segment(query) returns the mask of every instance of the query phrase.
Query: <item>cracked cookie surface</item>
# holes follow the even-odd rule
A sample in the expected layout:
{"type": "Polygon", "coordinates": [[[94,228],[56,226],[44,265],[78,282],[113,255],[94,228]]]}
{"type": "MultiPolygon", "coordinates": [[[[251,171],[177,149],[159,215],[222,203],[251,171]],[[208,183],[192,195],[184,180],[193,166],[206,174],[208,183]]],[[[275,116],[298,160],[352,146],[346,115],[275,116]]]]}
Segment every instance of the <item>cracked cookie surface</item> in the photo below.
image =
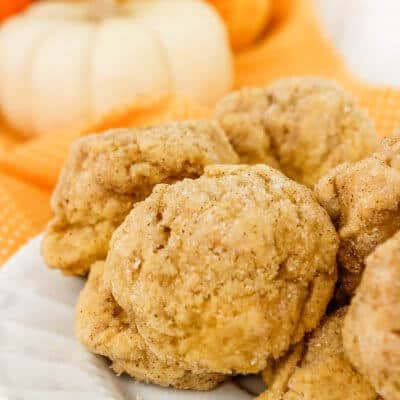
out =
{"type": "Polygon", "coordinates": [[[134,319],[130,318],[115,301],[110,291],[103,282],[104,261],[99,261],[92,266],[89,275],[88,280],[80,294],[76,308],[75,331],[77,338],[93,353],[108,357],[112,362],[111,367],[117,374],[126,373],[139,380],[153,383],[164,386],[171,386],[182,389],[209,390],[225,379],[223,375],[201,371],[193,371],[173,362],[163,362],[150,350],[138,332],[134,319]]]}
{"type": "Polygon", "coordinates": [[[356,163],[344,163],[331,171],[315,185],[314,193],[321,205],[327,210],[338,230],[340,242],[338,255],[339,267],[340,290],[347,295],[351,295],[359,283],[364,266],[364,260],[375,248],[379,244],[387,239],[400,229],[400,136],[396,134],[383,140],[377,152],[367,158],[356,163]]]}
{"type": "Polygon", "coordinates": [[[63,273],[70,275],[85,275],[92,263],[105,258],[108,250],[108,244],[112,234],[132,208],[133,204],[146,198],[156,183],[170,183],[188,177],[199,177],[207,164],[236,163],[238,159],[222,130],[214,123],[206,121],[190,121],[188,122],[173,123],[142,129],[124,129],[114,130],[101,135],[94,135],[83,138],[74,144],[53,195],[51,205],[54,216],[46,229],[43,241],[42,250],[45,260],[50,267],[61,269],[63,273]]]}
{"type": "Polygon", "coordinates": [[[149,346],[159,358],[181,360],[187,364],[222,373],[256,373],[264,368],[268,357],[277,358],[318,324],[332,295],[336,279],[337,234],[326,213],[315,200],[310,190],[289,179],[279,172],[266,166],[219,166],[206,167],[204,176],[194,180],[186,179],[171,185],[158,185],[146,200],[137,204],[113,236],[106,264],[106,278],[118,303],[129,313],[135,316],[139,331],[149,346]]]}
{"type": "Polygon", "coordinates": [[[269,389],[256,399],[258,400],[376,400],[377,396],[374,390],[366,379],[357,371],[353,367],[345,355],[342,338],[342,328],[347,309],[343,307],[323,320],[320,326],[313,332],[309,338],[298,344],[283,358],[270,366],[262,375],[269,389]]]}
{"type": "Polygon", "coordinates": [[[227,96],[217,104],[215,115],[227,134],[233,146],[239,155],[242,162],[251,164],[265,163],[278,168],[291,178],[310,187],[314,185],[328,170],[346,161],[353,162],[365,157],[375,149],[377,142],[377,136],[372,122],[365,111],[356,102],[354,98],[333,82],[311,77],[282,79],[265,88],[247,88],[227,96]]]}
{"type": "Polygon", "coordinates": [[[343,332],[345,350],[350,360],[361,373],[368,378],[378,393],[386,400],[398,400],[400,396],[400,233],[396,233],[393,237],[377,247],[368,257],[366,261],[366,267],[360,284],[353,298],[346,317],[343,332]]]}

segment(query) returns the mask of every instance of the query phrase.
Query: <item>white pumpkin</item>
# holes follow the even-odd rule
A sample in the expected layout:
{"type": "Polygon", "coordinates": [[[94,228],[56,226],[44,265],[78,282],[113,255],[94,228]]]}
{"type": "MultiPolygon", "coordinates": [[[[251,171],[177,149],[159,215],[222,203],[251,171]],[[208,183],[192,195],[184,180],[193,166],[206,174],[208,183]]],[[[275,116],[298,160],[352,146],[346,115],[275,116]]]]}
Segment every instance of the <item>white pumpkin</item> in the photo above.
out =
{"type": "Polygon", "coordinates": [[[171,94],[176,93],[203,104],[211,105],[232,86],[233,78],[232,58],[224,25],[212,7],[199,0],[127,0],[121,4],[111,1],[88,1],[75,3],[61,2],[37,2],[21,15],[10,19],[0,27],[0,110],[7,123],[16,130],[26,135],[56,133],[74,129],[81,129],[109,115],[134,107],[148,106],[171,94]]]}

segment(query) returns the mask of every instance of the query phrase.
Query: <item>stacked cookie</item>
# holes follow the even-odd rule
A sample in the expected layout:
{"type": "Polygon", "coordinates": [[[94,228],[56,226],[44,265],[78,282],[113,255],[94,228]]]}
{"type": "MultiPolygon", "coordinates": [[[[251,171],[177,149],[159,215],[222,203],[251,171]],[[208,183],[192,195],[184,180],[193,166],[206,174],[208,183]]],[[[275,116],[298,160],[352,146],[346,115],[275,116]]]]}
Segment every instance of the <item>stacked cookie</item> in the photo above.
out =
{"type": "Polygon", "coordinates": [[[353,328],[363,323],[360,310],[366,300],[362,295],[363,280],[350,308],[346,308],[360,280],[365,257],[400,228],[399,196],[396,183],[400,141],[395,136],[383,143],[376,153],[377,136],[367,115],[347,93],[333,83],[314,78],[292,78],[263,89],[246,89],[228,96],[216,106],[215,121],[190,121],[140,129],[123,129],[83,138],[73,147],[52,199],[54,217],[47,228],[43,242],[43,254],[49,266],[60,269],[67,275],[90,275],[77,303],[76,335],[92,352],[106,356],[117,374],[127,373],[137,379],[184,389],[208,390],[233,375],[262,373],[269,389],[262,396],[267,399],[318,399],[335,399],[342,389],[348,399],[375,399],[378,393],[389,393],[398,375],[371,372],[363,352],[365,331],[353,328]],[[345,347],[342,343],[343,319],[345,324],[345,347]],[[333,383],[343,381],[342,388],[333,383]]]}

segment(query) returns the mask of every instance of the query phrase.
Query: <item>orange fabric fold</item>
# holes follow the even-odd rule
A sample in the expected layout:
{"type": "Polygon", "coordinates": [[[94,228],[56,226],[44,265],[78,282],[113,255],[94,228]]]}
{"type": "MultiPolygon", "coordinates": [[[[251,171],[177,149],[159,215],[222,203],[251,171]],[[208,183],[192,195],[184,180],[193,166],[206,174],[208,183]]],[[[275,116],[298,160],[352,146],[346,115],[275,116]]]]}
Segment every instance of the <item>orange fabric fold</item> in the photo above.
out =
{"type": "Polygon", "coordinates": [[[368,109],[371,116],[374,120],[379,134],[383,136],[389,135],[400,122],[400,90],[389,87],[375,86],[366,84],[353,75],[347,68],[330,41],[325,36],[320,26],[311,0],[284,0],[275,2],[281,7],[275,11],[277,16],[274,22],[261,41],[248,50],[237,54],[235,58],[236,74],[235,88],[240,88],[244,86],[261,86],[266,85],[279,78],[296,75],[315,75],[335,80],[340,83],[357,97],[361,104],[368,109]]]}
{"type": "MultiPolygon", "coordinates": [[[[0,263],[4,262],[14,251],[31,237],[41,231],[50,217],[49,198],[72,142],[83,135],[116,127],[133,126],[143,126],[168,121],[210,117],[213,111],[179,98],[168,98],[151,108],[139,110],[133,109],[110,117],[80,132],[66,133],[40,137],[29,140],[23,140],[4,126],[0,126],[0,263]]],[[[400,91],[389,87],[370,86],[359,80],[348,70],[330,42],[325,38],[317,20],[311,0],[272,0],[272,15],[261,36],[256,42],[235,54],[236,89],[246,86],[263,86],[279,78],[295,75],[316,75],[336,80],[354,94],[369,111],[376,124],[379,134],[383,136],[391,133],[400,120],[400,91]]],[[[249,29],[240,21],[243,32],[251,32],[252,19],[250,14],[248,18],[249,29]]]]}

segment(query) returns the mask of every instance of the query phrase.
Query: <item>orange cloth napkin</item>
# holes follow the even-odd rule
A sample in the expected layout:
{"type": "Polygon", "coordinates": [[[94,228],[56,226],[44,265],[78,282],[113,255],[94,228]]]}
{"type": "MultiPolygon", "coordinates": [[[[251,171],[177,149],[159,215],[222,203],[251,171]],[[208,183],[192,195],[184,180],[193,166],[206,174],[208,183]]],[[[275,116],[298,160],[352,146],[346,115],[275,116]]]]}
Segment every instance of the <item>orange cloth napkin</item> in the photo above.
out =
{"type": "MultiPolygon", "coordinates": [[[[209,117],[212,111],[182,99],[171,98],[147,110],[129,110],[124,114],[114,116],[89,128],[84,132],[59,135],[44,136],[26,141],[21,140],[4,126],[0,126],[0,263],[4,262],[19,247],[29,238],[41,231],[50,217],[49,200],[53,188],[72,141],[85,134],[119,126],[141,126],[170,120],[209,117]]],[[[375,87],[369,86],[355,78],[348,70],[320,29],[311,0],[274,0],[272,19],[259,40],[251,46],[235,54],[236,79],[235,88],[246,86],[263,86],[279,78],[294,75],[317,75],[337,80],[356,96],[363,106],[367,108],[375,122],[380,135],[389,135],[400,120],[400,91],[387,87],[375,87]]],[[[252,24],[251,15],[247,23],[252,24]]]]}

